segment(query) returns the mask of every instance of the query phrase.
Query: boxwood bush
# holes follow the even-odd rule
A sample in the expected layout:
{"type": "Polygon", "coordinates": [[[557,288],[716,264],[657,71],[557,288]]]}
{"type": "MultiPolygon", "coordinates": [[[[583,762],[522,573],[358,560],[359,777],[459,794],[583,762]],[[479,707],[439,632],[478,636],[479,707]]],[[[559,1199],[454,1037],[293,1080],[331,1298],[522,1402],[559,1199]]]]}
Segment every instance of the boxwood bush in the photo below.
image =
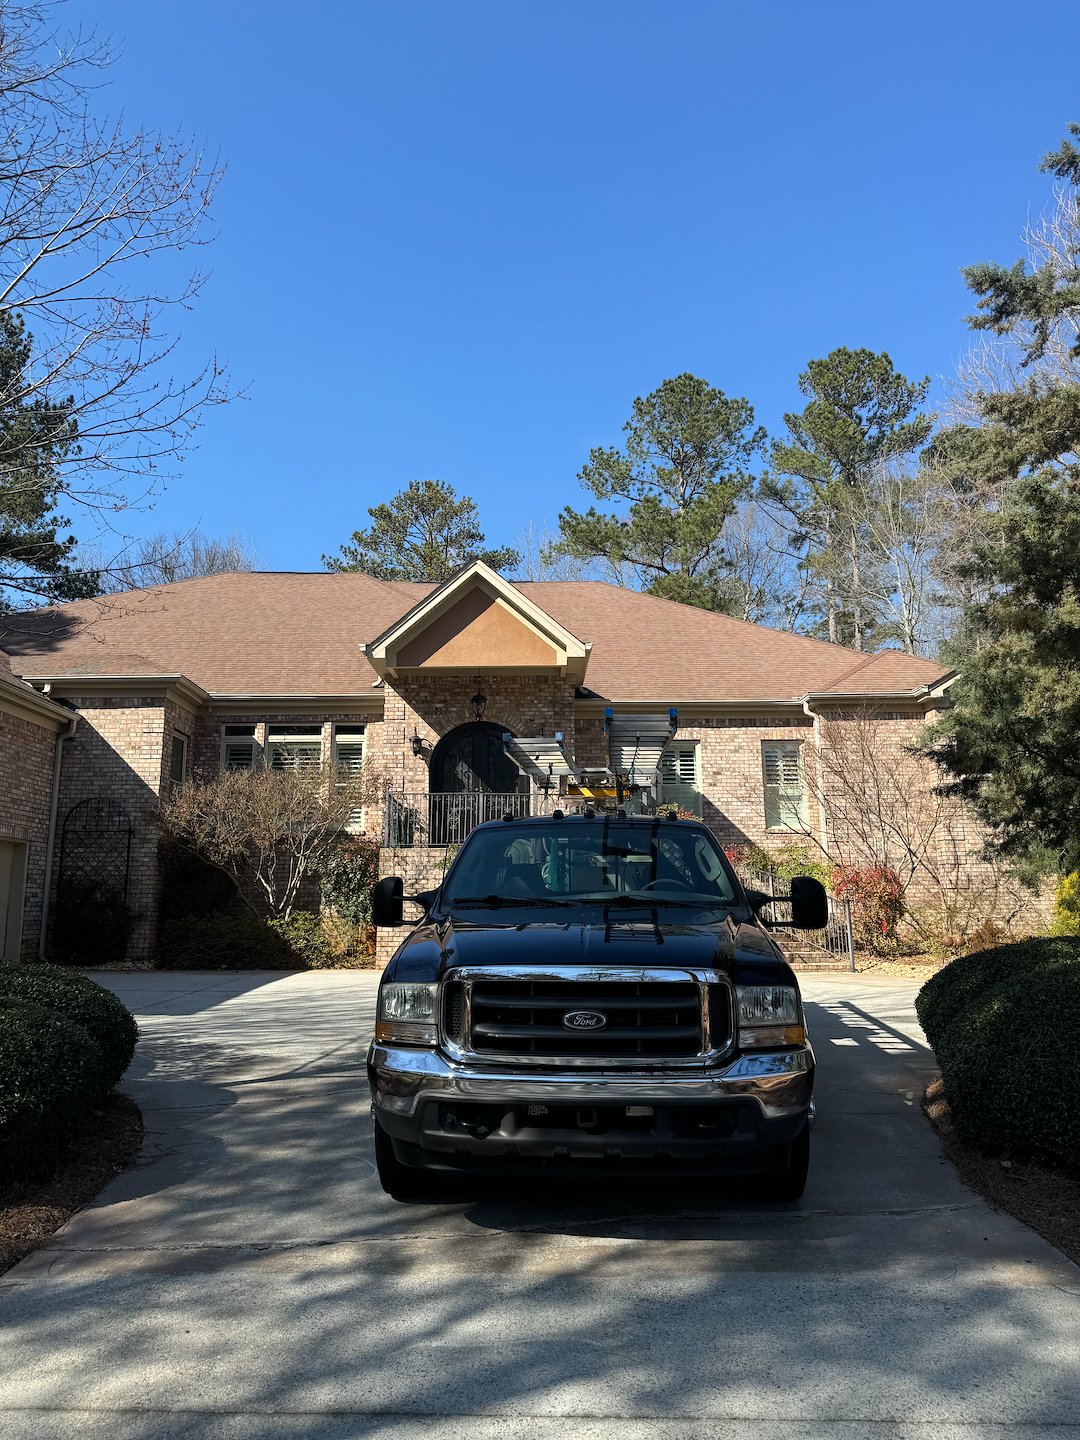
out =
{"type": "Polygon", "coordinates": [[[0,1186],[37,1179],[52,1171],[70,1139],[83,1125],[101,1094],[104,1063],[100,1049],[74,1019],[40,1003],[0,996],[0,1186]]]}
{"type": "Polygon", "coordinates": [[[962,1138],[986,1152],[1033,1160],[1073,1174],[1080,1174],[1080,957],[1074,956],[1038,970],[1013,971],[1009,977],[980,990],[968,1006],[953,1016],[935,1044],[954,1124],[962,1138]]]}
{"type": "Polygon", "coordinates": [[[101,1057],[100,1094],[105,1094],[119,1082],[131,1061],[138,1035],[136,1022],[123,1004],[112,992],[79,974],[51,965],[10,965],[0,965],[0,1000],[29,1001],[49,1009],[79,1025],[98,1048],[101,1057]]]}
{"type": "Polygon", "coordinates": [[[1014,977],[1033,977],[1044,970],[1080,965],[1080,937],[1054,937],[1027,940],[981,950],[955,959],[925,983],[915,1000],[916,1011],[929,1043],[936,1051],[955,1020],[972,1002],[986,991],[1014,977]]]}

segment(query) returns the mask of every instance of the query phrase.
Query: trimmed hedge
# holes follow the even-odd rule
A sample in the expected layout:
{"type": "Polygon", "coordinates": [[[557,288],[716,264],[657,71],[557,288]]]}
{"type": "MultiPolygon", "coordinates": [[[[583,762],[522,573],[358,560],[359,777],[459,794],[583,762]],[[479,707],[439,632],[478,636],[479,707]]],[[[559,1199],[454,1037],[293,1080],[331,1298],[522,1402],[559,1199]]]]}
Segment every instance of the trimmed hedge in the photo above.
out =
{"type": "Polygon", "coordinates": [[[1011,977],[983,990],[968,1007],[955,1016],[935,1046],[954,1123],[961,1137],[984,1151],[1027,1159],[1080,1175],[1080,962],[1075,958],[1035,972],[1013,973],[1011,977]]]}
{"type": "Polygon", "coordinates": [[[969,1005],[989,989],[1015,977],[1027,978],[1063,965],[1080,965],[1080,937],[1054,937],[1027,940],[978,951],[955,959],[924,984],[916,997],[915,1008],[929,1043],[936,1051],[955,1020],[969,1005]]]}
{"type": "Polygon", "coordinates": [[[101,1052],[84,1029],[68,1016],[33,1001],[2,997],[0,1001],[0,1185],[36,1179],[52,1171],[70,1139],[82,1126],[100,1096],[104,1061],[101,1052]]]}
{"type": "Polygon", "coordinates": [[[123,1004],[112,992],[79,974],[50,965],[2,965],[0,969],[0,1000],[27,1001],[40,1005],[81,1026],[97,1047],[101,1055],[100,1094],[104,1095],[119,1082],[131,1061],[139,1034],[136,1022],[123,1004]]]}

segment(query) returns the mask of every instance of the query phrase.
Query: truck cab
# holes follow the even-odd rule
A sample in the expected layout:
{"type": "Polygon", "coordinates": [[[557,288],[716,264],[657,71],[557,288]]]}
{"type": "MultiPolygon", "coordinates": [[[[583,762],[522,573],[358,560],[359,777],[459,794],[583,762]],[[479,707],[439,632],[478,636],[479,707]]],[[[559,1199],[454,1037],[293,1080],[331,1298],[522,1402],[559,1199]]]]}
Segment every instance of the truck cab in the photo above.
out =
{"type": "MultiPolygon", "coordinates": [[[[711,831],[695,820],[554,811],[551,815],[490,822],[471,831],[437,889],[417,897],[426,912],[395,953],[381,980],[374,1038],[368,1056],[378,1170],[384,1189],[397,1199],[433,1198],[452,1175],[673,1173],[754,1177],[757,1192],[782,1201],[800,1197],[808,1174],[814,1065],[797,978],[758,916],[768,897],[744,889],[711,831]]],[[[826,922],[826,896],[819,882],[801,876],[792,883],[792,924],[814,930],[826,922]]],[[[403,882],[391,877],[376,885],[372,918],[381,926],[403,924],[403,882]]]]}

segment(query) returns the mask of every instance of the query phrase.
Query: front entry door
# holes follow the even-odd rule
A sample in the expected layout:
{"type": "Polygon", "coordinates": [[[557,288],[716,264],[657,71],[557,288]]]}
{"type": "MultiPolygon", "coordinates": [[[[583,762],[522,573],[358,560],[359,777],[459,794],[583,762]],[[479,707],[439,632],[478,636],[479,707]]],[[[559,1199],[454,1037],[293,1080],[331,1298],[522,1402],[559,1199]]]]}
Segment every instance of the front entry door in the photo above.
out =
{"type": "Polygon", "coordinates": [[[482,721],[459,727],[447,735],[435,749],[430,766],[430,828],[431,844],[459,843],[476,824],[500,817],[508,807],[516,813],[528,813],[528,782],[504,750],[502,727],[482,721]]]}

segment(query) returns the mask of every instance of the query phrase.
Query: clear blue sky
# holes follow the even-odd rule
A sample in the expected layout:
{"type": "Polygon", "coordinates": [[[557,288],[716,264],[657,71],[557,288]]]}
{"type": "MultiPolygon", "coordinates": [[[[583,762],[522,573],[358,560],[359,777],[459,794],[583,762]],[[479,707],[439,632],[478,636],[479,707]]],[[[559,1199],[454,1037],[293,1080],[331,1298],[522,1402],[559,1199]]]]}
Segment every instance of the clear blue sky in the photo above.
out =
{"type": "Polygon", "coordinates": [[[70,0],[66,17],[112,32],[124,51],[101,102],[144,122],[199,131],[227,161],[210,282],[195,312],[183,319],[182,355],[192,363],[216,349],[249,397],[212,414],[184,471],[151,514],[126,518],[135,533],[200,524],[210,533],[238,528],[254,539],[266,568],[311,569],[367,518],[365,510],[415,478],[440,477],[477,499],[490,543],[506,543],[530,515],[541,521],[583,498],[575,477],[591,445],[615,442],[634,396],[687,369],[752,402],[771,431],[799,401],[795,379],[806,361],[842,344],[886,349],[908,375],[948,376],[966,345],[964,263],[1017,257],[1023,221],[1049,194],[1036,163],[1080,114],[1080,6],[1060,0],[1038,9],[992,0],[729,3],[725,0],[513,0],[326,0],[302,6],[275,0],[70,0]]]}

